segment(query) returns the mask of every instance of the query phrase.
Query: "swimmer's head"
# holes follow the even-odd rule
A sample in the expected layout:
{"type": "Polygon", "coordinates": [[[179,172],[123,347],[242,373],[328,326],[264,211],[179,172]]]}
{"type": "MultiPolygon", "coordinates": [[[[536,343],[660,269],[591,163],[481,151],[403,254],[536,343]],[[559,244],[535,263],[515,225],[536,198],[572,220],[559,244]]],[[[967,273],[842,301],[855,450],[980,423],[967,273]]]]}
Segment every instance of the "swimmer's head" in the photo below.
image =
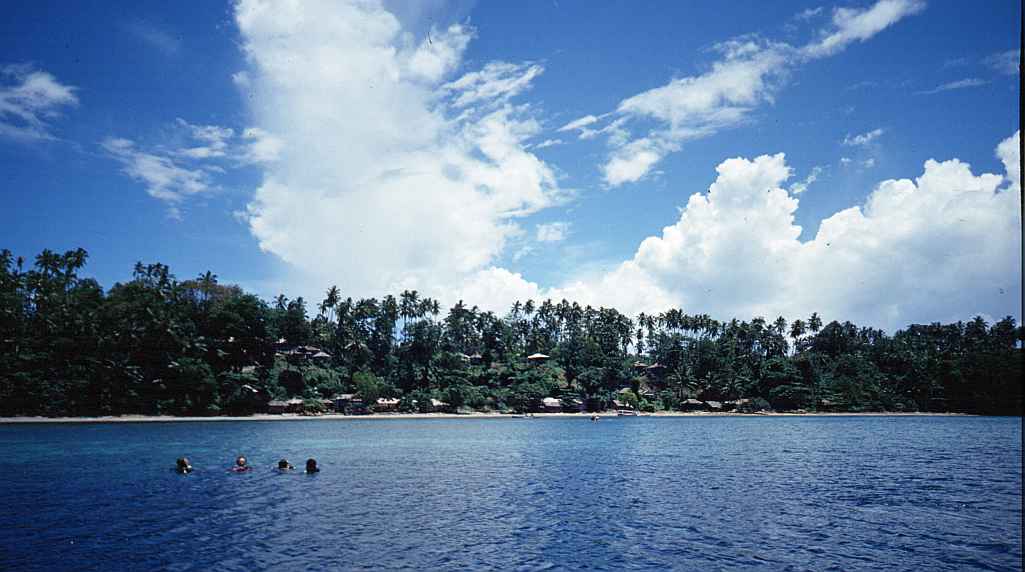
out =
{"type": "Polygon", "coordinates": [[[279,460],[278,465],[277,465],[279,470],[288,470],[293,468],[286,459],[283,459],[279,460]]]}
{"type": "Polygon", "coordinates": [[[243,456],[239,456],[236,460],[236,466],[242,468],[246,467],[247,465],[247,461],[245,457],[243,456]]]}
{"type": "Polygon", "coordinates": [[[187,458],[183,457],[178,459],[177,458],[176,467],[177,472],[184,474],[192,471],[192,467],[187,458]]]}
{"type": "Polygon", "coordinates": [[[306,461],[306,473],[312,473],[319,472],[319,468],[315,459],[311,458],[306,461]]]}

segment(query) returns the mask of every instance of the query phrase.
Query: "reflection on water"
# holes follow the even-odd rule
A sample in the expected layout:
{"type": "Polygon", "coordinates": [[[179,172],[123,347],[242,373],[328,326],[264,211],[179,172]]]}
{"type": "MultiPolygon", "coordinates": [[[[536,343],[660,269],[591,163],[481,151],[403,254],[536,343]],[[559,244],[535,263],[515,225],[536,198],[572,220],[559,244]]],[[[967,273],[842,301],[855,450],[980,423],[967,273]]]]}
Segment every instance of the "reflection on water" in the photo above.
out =
{"type": "Polygon", "coordinates": [[[626,568],[729,569],[1019,569],[1021,561],[1021,420],[1008,418],[723,418],[540,419],[241,422],[0,427],[0,449],[8,461],[6,485],[0,491],[0,568],[22,570],[110,568],[155,569],[359,568],[484,569],[626,568]],[[272,469],[282,456],[298,466],[315,456],[324,470],[317,475],[281,474],[272,469]],[[237,454],[245,454],[256,469],[245,475],[227,471],[237,454]],[[197,470],[186,477],[173,473],[174,459],[186,454],[197,470]]]}

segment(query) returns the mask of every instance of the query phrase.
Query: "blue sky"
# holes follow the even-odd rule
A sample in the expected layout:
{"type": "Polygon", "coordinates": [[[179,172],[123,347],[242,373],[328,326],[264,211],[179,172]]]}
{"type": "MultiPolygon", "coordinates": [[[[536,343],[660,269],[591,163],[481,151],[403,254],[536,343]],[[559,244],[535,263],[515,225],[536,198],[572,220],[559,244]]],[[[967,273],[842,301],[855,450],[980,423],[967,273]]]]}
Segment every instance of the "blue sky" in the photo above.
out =
{"type": "Polygon", "coordinates": [[[1005,175],[1017,129],[1017,4],[917,1],[768,3],[558,2],[516,3],[307,2],[299,10],[272,2],[202,3],[186,9],[152,1],[73,8],[56,1],[9,6],[0,37],[0,152],[3,246],[29,258],[42,249],[86,248],[91,254],[89,269],[105,286],[127,278],[135,260],[166,262],[180,278],[210,270],[269,298],[279,292],[315,298],[333,283],[354,297],[418,288],[449,303],[460,298],[498,310],[516,298],[567,297],[635,312],[675,306],[720,317],[819,313],[891,328],[911,322],[1018,314],[1017,190],[1005,175]]]}

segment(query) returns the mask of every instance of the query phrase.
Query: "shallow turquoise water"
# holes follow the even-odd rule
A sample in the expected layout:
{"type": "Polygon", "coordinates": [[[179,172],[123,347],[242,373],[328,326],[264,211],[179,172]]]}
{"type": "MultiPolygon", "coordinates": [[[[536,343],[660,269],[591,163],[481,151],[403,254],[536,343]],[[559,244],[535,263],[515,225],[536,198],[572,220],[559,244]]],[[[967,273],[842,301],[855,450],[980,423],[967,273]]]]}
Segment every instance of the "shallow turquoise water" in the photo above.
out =
{"type": "Polygon", "coordinates": [[[0,450],[7,461],[5,485],[0,490],[0,570],[89,569],[252,570],[282,565],[288,569],[611,569],[920,570],[1021,569],[1021,419],[1015,418],[953,417],[731,417],[643,418],[537,419],[376,420],[0,426],[0,450]],[[319,475],[277,474],[271,467],[283,456],[299,467],[308,456],[316,457],[324,469],[319,475]],[[236,454],[246,454],[257,469],[241,476],[226,471],[236,454]],[[197,470],[185,477],[173,473],[174,459],[187,454],[197,470]]]}

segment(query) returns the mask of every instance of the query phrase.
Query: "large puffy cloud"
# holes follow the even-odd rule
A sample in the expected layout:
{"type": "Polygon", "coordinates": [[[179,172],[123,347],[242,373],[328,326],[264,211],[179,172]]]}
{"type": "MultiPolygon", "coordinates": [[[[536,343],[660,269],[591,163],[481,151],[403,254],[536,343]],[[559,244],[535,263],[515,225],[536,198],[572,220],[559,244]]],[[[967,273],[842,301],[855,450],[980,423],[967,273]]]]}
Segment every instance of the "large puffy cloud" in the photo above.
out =
{"type": "MultiPolygon", "coordinates": [[[[373,2],[281,4],[246,0],[238,3],[236,15],[249,65],[238,84],[251,93],[254,134],[273,134],[274,148],[247,213],[248,223],[263,249],[283,259],[293,270],[288,290],[316,296],[332,283],[354,297],[416,288],[449,304],[459,299],[502,312],[514,301],[550,297],[615,306],[628,313],[677,307],[722,318],[784,315],[793,319],[817,311],[828,318],[847,319],[892,329],[910,322],[964,318],[978,312],[996,317],[1013,311],[1017,297],[1016,184],[997,174],[976,175],[962,161],[927,161],[919,178],[882,181],[864,204],[828,216],[813,239],[802,242],[794,220],[801,183],[787,185],[793,174],[783,154],[725,160],[709,190],[690,196],[676,223],[641,242],[634,256],[608,271],[580,274],[550,289],[496,264],[510,242],[523,240],[520,218],[558,203],[562,196],[551,168],[526,150],[526,140],[540,131],[528,108],[511,103],[542,72],[538,64],[494,62],[460,75],[462,52],[474,31],[459,25],[431,32],[430,40],[413,41],[397,19],[373,2]]],[[[723,59],[705,78],[673,83],[626,100],[613,115],[588,117],[564,127],[586,135],[607,134],[616,148],[635,148],[640,167],[623,158],[624,180],[640,176],[683,141],[742,121],[750,109],[770,99],[796,50],[776,44],[745,42],[722,45],[723,59]],[[623,123],[640,118],[659,125],[645,136],[630,138],[623,123]]],[[[1018,171],[1017,134],[997,148],[1009,178],[1018,171]]],[[[839,47],[867,36],[853,33],[839,47]]]]}
{"type": "Polygon", "coordinates": [[[525,148],[525,140],[540,131],[528,108],[514,106],[509,99],[525,90],[543,69],[535,64],[488,63],[481,69],[453,78],[473,31],[459,24],[434,31],[418,42],[405,32],[400,21],[376,2],[283,2],[244,0],[236,4],[236,16],[249,66],[240,85],[250,91],[254,127],[275,136],[275,161],[264,168],[263,180],[247,210],[249,226],[262,248],[289,263],[297,289],[313,295],[334,282],[352,295],[375,295],[403,288],[416,288],[450,301],[459,285],[492,284],[516,276],[491,266],[509,241],[524,234],[516,220],[560,201],[560,192],[551,169],[525,148]]]}
{"type": "Polygon", "coordinates": [[[906,17],[922,10],[925,4],[917,0],[880,0],[867,8],[841,8],[834,10],[832,25],[820,31],[819,38],[799,48],[780,42],[755,41],[750,39],[729,41],[715,47],[722,57],[704,74],[674,79],[667,84],[624,99],[613,112],[600,116],[586,115],[563,126],[560,131],[578,130],[580,138],[589,139],[603,133],[609,133],[609,154],[601,169],[606,184],[613,187],[642,180],[668,154],[680,151],[686,141],[709,136],[723,129],[742,124],[759,105],[770,102],[793,69],[801,64],[838,53],[852,43],[867,40],[906,17]],[[633,135],[628,124],[643,124],[644,134],[633,135]],[[602,118],[611,118],[609,125],[600,128],[596,126],[602,118]]]}
{"type": "Polygon", "coordinates": [[[729,159],[717,166],[718,177],[705,194],[692,194],[678,221],[643,241],[633,257],[605,275],[583,277],[543,295],[572,298],[594,304],[614,305],[627,312],[657,312],[673,306],[722,318],[783,315],[795,319],[817,311],[829,319],[851,320],[892,330],[912,322],[965,319],[979,313],[996,318],[1016,313],[1020,294],[1019,189],[1018,132],[996,148],[1007,174],[974,174],[969,165],[956,159],[944,161],[927,160],[918,179],[883,180],[871,193],[864,205],[851,207],[824,219],[814,239],[799,242],[800,228],[793,223],[799,200],[782,185],[792,174],[782,154],[729,159]]]}

